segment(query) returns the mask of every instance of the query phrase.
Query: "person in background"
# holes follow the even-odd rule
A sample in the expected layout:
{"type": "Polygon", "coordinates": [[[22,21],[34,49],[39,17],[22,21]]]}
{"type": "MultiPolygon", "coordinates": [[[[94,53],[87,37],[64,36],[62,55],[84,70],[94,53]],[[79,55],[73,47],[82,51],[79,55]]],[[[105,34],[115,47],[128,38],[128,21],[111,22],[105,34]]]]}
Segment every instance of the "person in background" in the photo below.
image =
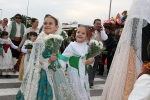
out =
{"type": "MultiPolygon", "coordinates": [[[[102,25],[101,24],[101,20],[99,19],[95,19],[93,23],[94,26],[92,26],[94,27],[89,30],[90,32],[88,39],[89,42],[91,39],[94,39],[98,41],[103,41],[107,40],[108,36],[107,35],[103,29],[102,25]]],[[[95,61],[94,66],[90,66],[88,72],[89,78],[89,82],[91,88],[94,84],[93,83],[95,76],[96,71],[98,66],[99,59],[99,55],[95,57],[95,61]]]]}
{"type": "Polygon", "coordinates": [[[4,31],[6,31],[8,27],[7,23],[8,25],[8,20],[9,19],[5,18],[3,20],[3,27],[4,31]]]}
{"type": "MultiPolygon", "coordinates": [[[[24,32],[23,40],[22,38],[20,45],[19,43],[19,48],[21,48],[24,43],[28,38],[27,37],[28,33],[32,31],[33,32],[37,32],[35,33],[39,34],[39,30],[38,25],[39,21],[37,20],[39,19],[33,18],[32,17],[31,22],[32,27],[27,28],[25,34],[24,32]]],[[[19,56],[19,57],[16,64],[15,63],[15,67],[14,65],[15,70],[19,71],[19,68],[23,54],[21,53],[19,56]]]]}
{"type": "Polygon", "coordinates": [[[0,32],[4,30],[3,29],[2,25],[3,21],[1,19],[0,22],[0,32]]]}
{"type": "Polygon", "coordinates": [[[27,38],[28,38],[24,43],[21,49],[21,52],[24,53],[23,57],[22,57],[20,66],[18,67],[20,67],[19,70],[19,78],[17,79],[22,80],[23,78],[23,76],[27,68],[27,64],[28,64],[31,52],[33,44],[35,41],[38,35],[36,32],[32,31],[28,33],[27,38]]]}
{"type": "MultiPolygon", "coordinates": [[[[17,46],[19,46],[20,43],[22,38],[23,38],[24,33],[26,32],[26,28],[24,24],[22,23],[21,22],[22,17],[21,16],[20,14],[16,14],[15,17],[15,21],[14,21],[8,26],[7,31],[9,34],[9,36],[13,43],[17,46]]],[[[17,60],[15,59],[18,59],[20,54],[20,52],[15,50],[12,48],[11,47],[12,54],[14,65],[15,65],[17,60]]],[[[19,48],[20,50],[20,47],[19,48]]]]}
{"type": "MultiPolygon", "coordinates": [[[[105,49],[106,47],[105,51],[107,51],[107,54],[102,54],[102,62],[106,62],[105,61],[107,57],[107,75],[109,73],[110,65],[110,59],[109,59],[112,49],[114,41],[113,36],[114,38],[114,35],[111,31],[111,27],[109,26],[105,26],[105,31],[108,37],[108,39],[103,42],[104,44],[105,49]]],[[[99,67],[99,71],[98,75],[103,75],[104,71],[104,63],[99,67]]]]}
{"type": "Polygon", "coordinates": [[[20,44],[19,45],[20,49],[24,43],[27,39],[27,33],[32,32],[30,31],[35,32],[38,34],[39,34],[39,30],[38,26],[39,22],[37,18],[32,18],[31,21],[31,25],[33,26],[26,29],[26,34],[25,32],[22,40],[20,44]]]}
{"type": "Polygon", "coordinates": [[[70,39],[73,43],[76,39],[75,36],[75,31],[72,31],[72,33],[70,39]]]}
{"type": "Polygon", "coordinates": [[[0,71],[1,75],[5,73],[7,78],[9,74],[8,72],[12,72],[13,66],[14,68],[12,60],[12,56],[10,48],[11,47],[16,50],[18,50],[18,47],[17,46],[13,44],[8,35],[8,32],[4,31],[2,31],[0,41],[0,50],[1,54],[0,55],[0,71]]]}
{"type": "Polygon", "coordinates": [[[109,59],[108,65],[110,66],[112,62],[116,49],[120,38],[120,29],[116,29],[115,32],[115,36],[113,37],[114,43],[113,42],[112,52],[111,50],[110,55],[108,59],[109,59]]]}

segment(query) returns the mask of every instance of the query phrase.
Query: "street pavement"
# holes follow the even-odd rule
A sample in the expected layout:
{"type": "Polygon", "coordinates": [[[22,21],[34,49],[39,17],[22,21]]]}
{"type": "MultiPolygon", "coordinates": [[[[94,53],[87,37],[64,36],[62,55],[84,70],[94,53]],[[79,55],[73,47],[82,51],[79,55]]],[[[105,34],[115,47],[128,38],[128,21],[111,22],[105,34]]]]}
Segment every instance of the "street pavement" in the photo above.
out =
{"type": "MultiPolygon", "coordinates": [[[[18,80],[18,73],[11,73],[11,76],[7,77],[5,75],[1,76],[0,77],[0,100],[15,100],[15,96],[17,93],[21,84],[21,81],[18,80]]],[[[91,89],[90,87],[91,100],[100,100],[101,94],[105,83],[106,77],[107,76],[97,76],[97,74],[94,82],[94,85],[91,89]]]]}

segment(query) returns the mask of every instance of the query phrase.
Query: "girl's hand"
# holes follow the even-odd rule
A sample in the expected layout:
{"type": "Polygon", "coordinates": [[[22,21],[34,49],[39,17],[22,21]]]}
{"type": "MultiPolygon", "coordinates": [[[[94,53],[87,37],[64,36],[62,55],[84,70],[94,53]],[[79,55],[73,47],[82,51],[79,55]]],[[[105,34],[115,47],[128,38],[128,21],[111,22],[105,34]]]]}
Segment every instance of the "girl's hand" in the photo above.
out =
{"type": "Polygon", "coordinates": [[[89,65],[93,63],[94,61],[94,57],[90,57],[92,58],[88,58],[85,62],[85,65],[89,65]]]}
{"type": "Polygon", "coordinates": [[[55,61],[57,59],[56,54],[52,54],[48,61],[49,63],[55,61]]]}
{"type": "Polygon", "coordinates": [[[65,73],[66,77],[68,74],[66,71],[65,73]]]}
{"type": "Polygon", "coordinates": [[[27,52],[30,53],[32,49],[27,49],[27,52]]]}
{"type": "Polygon", "coordinates": [[[18,46],[17,51],[20,52],[21,50],[20,46],[19,48],[18,46]]]}

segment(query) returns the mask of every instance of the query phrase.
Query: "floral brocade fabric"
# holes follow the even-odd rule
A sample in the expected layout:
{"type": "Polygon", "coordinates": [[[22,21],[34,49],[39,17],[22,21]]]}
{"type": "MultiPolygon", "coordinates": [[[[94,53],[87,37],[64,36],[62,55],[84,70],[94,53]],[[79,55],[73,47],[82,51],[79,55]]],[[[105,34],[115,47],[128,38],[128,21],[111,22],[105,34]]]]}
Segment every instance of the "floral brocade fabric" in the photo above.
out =
{"type": "Polygon", "coordinates": [[[49,83],[47,79],[47,76],[45,70],[42,69],[40,73],[41,79],[40,77],[39,83],[39,87],[37,95],[37,100],[52,100],[53,99],[53,95],[51,85],[49,83]]]}

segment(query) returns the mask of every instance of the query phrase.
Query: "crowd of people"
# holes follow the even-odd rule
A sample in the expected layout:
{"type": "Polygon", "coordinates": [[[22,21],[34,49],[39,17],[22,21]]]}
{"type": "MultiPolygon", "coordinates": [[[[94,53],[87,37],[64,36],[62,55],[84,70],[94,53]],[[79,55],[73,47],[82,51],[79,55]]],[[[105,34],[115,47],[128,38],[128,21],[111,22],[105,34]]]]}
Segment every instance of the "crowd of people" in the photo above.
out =
{"type": "Polygon", "coordinates": [[[96,74],[104,76],[104,67],[107,61],[107,72],[108,76],[102,95],[101,100],[148,100],[150,93],[150,80],[149,82],[150,74],[150,66],[149,62],[150,58],[150,43],[149,45],[150,35],[149,36],[150,28],[149,19],[148,13],[142,12],[143,10],[148,12],[147,8],[144,8],[150,1],[135,0],[132,5],[130,12],[127,17],[127,11],[124,11],[121,17],[118,13],[116,17],[109,20],[104,21],[104,23],[99,19],[95,19],[93,22],[93,27],[89,29],[87,26],[83,25],[79,26],[76,32],[74,31],[69,38],[67,33],[59,27],[59,21],[53,16],[48,14],[44,17],[44,21],[42,26],[39,30],[38,25],[39,22],[37,18],[32,18],[31,21],[32,27],[26,28],[24,24],[20,22],[22,18],[20,14],[15,14],[15,20],[8,25],[8,19],[6,18],[0,21],[0,75],[4,75],[5,72],[6,77],[10,77],[9,72],[19,71],[19,75],[18,79],[22,81],[21,87],[16,96],[16,100],[90,100],[90,95],[89,88],[91,88],[95,85],[93,83],[96,74]],[[90,40],[95,40],[100,41],[103,43],[106,53],[102,53],[94,57],[88,58],[88,51],[89,53],[88,45],[90,40]],[[60,48],[53,53],[45,41],[49,35],[53,35],[58,35],[63,37],[64,39],[60,48]],[[146,93],[137,92],[142,88],[146,93]],[[66,36],[62,36],[61,34],[66,34],[66,36]],[[140,9],[136,8],[140,5],[140,9]],[[136,13],[138,9],[139,13],[136,13]],[[87,70],[86,66],[89,66],[87,70]],[[142,63],[143,65],[143,70],[142,67],[142,63]]]}

